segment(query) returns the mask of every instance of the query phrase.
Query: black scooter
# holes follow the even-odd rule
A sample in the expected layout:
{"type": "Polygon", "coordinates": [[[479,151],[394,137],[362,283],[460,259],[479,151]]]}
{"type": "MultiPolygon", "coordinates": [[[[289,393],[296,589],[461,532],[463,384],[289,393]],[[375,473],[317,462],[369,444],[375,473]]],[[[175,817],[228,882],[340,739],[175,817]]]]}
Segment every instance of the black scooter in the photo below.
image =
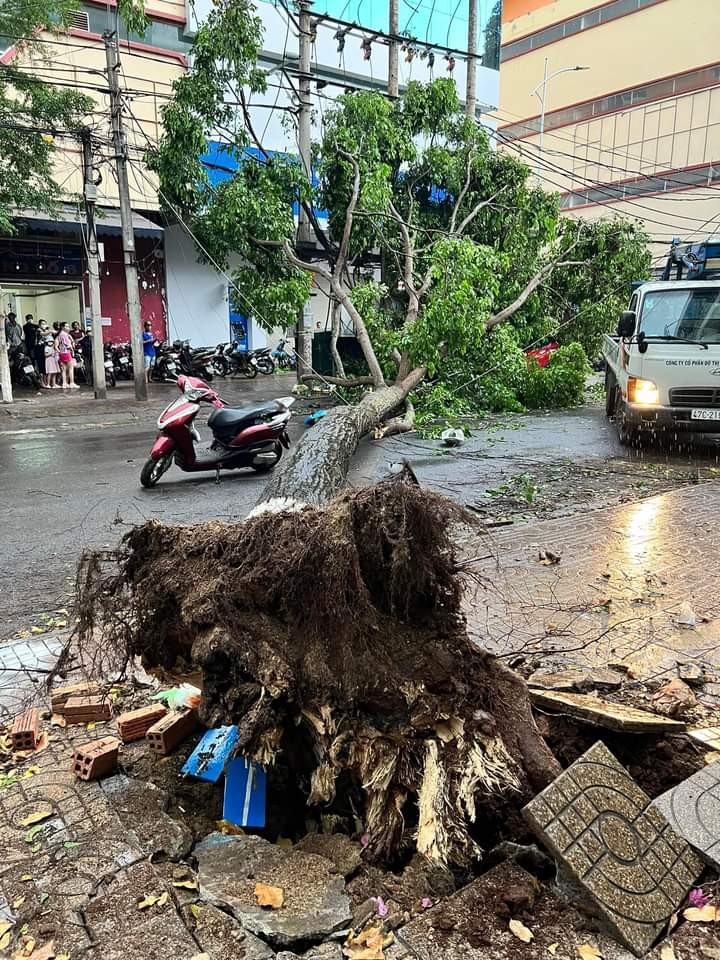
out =
{"type": "Polygon", "coordinates": [[[8,357],[12,382],[20,386],[27,386],[39,391],[41,388],[41,380],[33,362],[21,347],[16,347],[9,350],[8,357]]]}

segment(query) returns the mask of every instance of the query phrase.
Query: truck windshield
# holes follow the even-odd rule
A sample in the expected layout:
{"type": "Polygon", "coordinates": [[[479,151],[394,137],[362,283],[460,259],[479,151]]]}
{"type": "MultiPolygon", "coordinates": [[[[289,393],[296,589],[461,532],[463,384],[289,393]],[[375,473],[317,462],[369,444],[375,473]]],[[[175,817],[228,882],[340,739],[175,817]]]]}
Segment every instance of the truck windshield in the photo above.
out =
{"type": "Polygon", "coordinates": [[[698,289],[660,290],[647,293],[644,298],[640,322],[640,328],[647,337],[675,338],[720,344],[720,290],[715,286],[707,289],[698,289]]]}

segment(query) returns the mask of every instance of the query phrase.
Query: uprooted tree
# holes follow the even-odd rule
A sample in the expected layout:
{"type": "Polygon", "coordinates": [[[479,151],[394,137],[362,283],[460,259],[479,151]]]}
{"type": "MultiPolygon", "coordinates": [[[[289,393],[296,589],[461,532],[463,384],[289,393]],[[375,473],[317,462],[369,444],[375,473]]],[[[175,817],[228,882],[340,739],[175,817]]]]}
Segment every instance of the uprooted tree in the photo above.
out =
{"type": "Polygon", "coordinates": [[[346,377],[337,356],[337,380],[370,387],[357,404],[336,408],[301,440],[286,469],[272,477],[251,517],[241,524],[208,523],[184,528],[149,523],[130,532],[117,552],[85,557],[78,579],[81,640],[157,669],[203,672],[202,718],[207,724],[238,723],[241,752],[261,763],[286,766],[311,806],[351,822],[362,819],[372,853],[389,860],[412,847],[438,862],[466,865],[484,842],[473,822],[547,784],[559,768],[535,726],[524,681],[469,642],[462,613],[462,563],[455,555],[450,528],[469,519],[441,497],[420,489],[408,468],[400,477],[359,492],[339,493],[360,436],[397,414],[408,423],[408,398],[427,376],[441,378],[444,365],[460,357],[491,359],[519,349],[517,335],[545,327],[550,280],[567,271],[589,271],[586,287],[594,282],[591,234],[572,224],[558,226],[557,199],[527,186],[528,169],[491,149],[484,133],[460,113],[453,84],[411,85],[401,105],[372,94],[347,94],[325,118],[324,134],[315,154],[319,186],[312,189],[295,161],[264,152],[251,127],[247,96],[265,83],[255,67],[260,25],[242,0],[218,5],[198,32],[193,70],[176,83],[175,100],[165,109],[165,140],[153,159],[169,208],[188,222],[205,250],[223,263],[238,252],[237,291],[269,325],[297,314],[315,274],[351,320],[368,368],[359,378],[346,377]],[[242,163],[213,187],[201,161],[210,134],[222,135],[242,163]],[[294,247],[293,201],[300,199],[313,225],[319,249],[314,257],[294,247]],[[315,210],[329,211],[329,227],[322,229],[315,210]],[[257,151],[242,154],[254,138],[257,151]]]}

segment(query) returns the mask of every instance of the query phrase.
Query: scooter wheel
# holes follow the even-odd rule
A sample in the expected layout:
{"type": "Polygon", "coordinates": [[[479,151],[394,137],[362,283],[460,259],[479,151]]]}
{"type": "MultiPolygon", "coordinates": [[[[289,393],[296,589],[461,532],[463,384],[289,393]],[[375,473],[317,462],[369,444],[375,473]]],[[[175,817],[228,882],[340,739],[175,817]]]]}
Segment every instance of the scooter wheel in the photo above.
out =
{"type": "Polygon", "coordinates": [[[283,449],[280,443],[275,443],[276,460],[270,464],[266,463],[258,465],[252,464],[252,469],[257,473],[262,474],[270,472],[275,467],[282,457],[283,449]]]}
{"type": "Polygon", "coordinates": [[[143,487],[148,488],[154,487],[170,466],[172,461],[172,456],[168,455],[155,461],[151,458],[147,460],[141,472],[140,480],[143,487]]]}
{"type": "Polygon", "coordinates": [[[245,378],[248,379],[253,379],[257,376],[258,370],[257,366],[251,364],[247,364],[242,371],[245,378]]]}

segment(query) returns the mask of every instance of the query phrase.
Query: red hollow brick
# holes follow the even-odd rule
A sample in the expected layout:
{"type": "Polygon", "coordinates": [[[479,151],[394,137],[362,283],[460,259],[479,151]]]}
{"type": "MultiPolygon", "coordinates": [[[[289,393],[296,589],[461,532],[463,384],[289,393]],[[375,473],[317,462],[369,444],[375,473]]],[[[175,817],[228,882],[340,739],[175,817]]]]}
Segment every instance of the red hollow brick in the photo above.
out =
{"type": "Polygon", "coordinates": [[[167,714],[167,708],[161,704],[154,704],[149,706],[127,712],[119,716],[117,720],[118,733],[124,744],[144,737],[149,729],[167,714]]]}
{"type": "Polygon", "coordinates": [[[84,723],[94,721],[109,720],[112,714],[110,701],[101,696],[85,696],[81,697],[70,697],[67,701],[64,708],[64,715],[68,723],[84,723]]]}
{"type": "Polygon", "coordinates": [[[151,749],[163,757],[169,753],[192,733],[197,723],[197,712],[193,709],[183,711],[173,711],[169,713],[147,730],[147,740],[151,749]]]}
{"type": "Polygon", "coordinates": [[[72,770],[79,779],[88,781],[103,777],[113,772],[117,766],[120,741],[114,737],[108,737],[92,741],[76,748],[72,760],[72,770]]]}
{"type": "Polygon", "coordinates": [[[60,687],[58,687],[51,691],[51,698],[52,712],[58,714],[63,714],[68,699],[78,697],[93,696],[99,694],[101,690],[100,685],[95,682],[82,682],[60,687]]]}
{"type": "Polygon", "coordinates": [[[40,733],[40,714],[38,709],[31,709],[19,715],[15,719],[11,731],[11,737],[12,747],[14,751],[31,751],[35,749],[40,733]]]}

